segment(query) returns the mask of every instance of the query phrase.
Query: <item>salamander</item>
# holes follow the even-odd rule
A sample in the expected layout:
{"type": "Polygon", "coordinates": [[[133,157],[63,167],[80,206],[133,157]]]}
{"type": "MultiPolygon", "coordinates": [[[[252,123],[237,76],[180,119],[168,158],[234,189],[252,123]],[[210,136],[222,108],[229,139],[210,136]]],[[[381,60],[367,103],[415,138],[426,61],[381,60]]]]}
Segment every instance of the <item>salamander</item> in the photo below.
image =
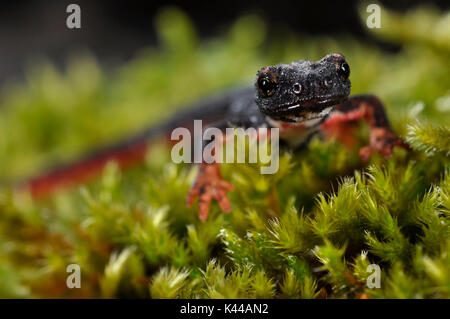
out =
{"type": "MultiPolygon", "coordinates": [[[[43,197],[62,187],[86,181],[98,174],[108,161],[115,160],[123,169],[143,160],[152,140],[162,136],[168,138],[171,131],[178,127],[192,128],[193,121],[199,119],[205,122],[210,127],[217,127],[225,131],[226,127],[258,128],[262,127],[279,128],[281,140],[292,146],[304,143],[313,135],[320,131],[345,137],[347,123],[362,119],[368,123],[370,130],[370,143],[358,152],[362,161],[367,161],[373,152],[377,152],[388,158],[396,145],[408,149],[408,145],[392,131],[383,104],[376,96],[367,94],[351,96],[350,68],[344,56],[338,53],[327,54],[320,61],[301,60],[290,63],[263,67],[257,73],[254,85],[235,89],[207,98],[189,107],[185,108],[166,122],[146,129],[138,134],[119,143],[96,151],[73,163],[66,164],[29,180],[25,185],[34,197],[43,197]]],[[[212,199],[216,199],[223,212],[229,212],[232,208],[226,192],[233,190],[233,185],[223,179],[220,173],[220,164],[213,161],[212,163],[200,162],[198,173],[187,196],[187,205],[192,205],[197,197],[199,202],[198,216],[203,221],[207,219],[212,199]]]]}

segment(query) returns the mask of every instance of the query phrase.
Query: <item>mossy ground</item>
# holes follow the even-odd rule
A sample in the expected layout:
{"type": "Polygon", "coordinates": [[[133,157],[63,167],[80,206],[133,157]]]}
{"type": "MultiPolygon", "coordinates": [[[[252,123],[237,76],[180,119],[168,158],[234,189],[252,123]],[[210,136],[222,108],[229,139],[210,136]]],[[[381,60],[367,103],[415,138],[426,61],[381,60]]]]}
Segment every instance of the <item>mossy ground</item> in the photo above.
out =
{"type": "Polygon", "coordinates": [[[198,41],[193,25],[183,13],[173,9],[164,10],[156,21],[161,44],[142,51],[130,62],[106,75],[87,53],[71,58],[63,72],[43,60],[30,68],[24,84],[7,84],[1,91],[0,109],[0,176],[5,183],[0,190],[0,297],[141,297],[164,298],[356,298],[449,298],[450,294],[450,164],[450,14],[424,8],[397,16],[383,8],[383,26],[372,34],[402,46],[398,53],[385,53],[363,41],[347,37],[310,37],[283,30],[268,30],[257,16],[243,16],[220,38],[198,41]],[[308,149],[295,153],[283,152],[279,171],[273,175],[260,175],[258,165],[225,164],[222,173],[237,189],[230,194],[232,214],[223,214],[216,204],[212,205],[210,217],[203,224],[196,216],[196,207],[185,207],[185,198],[197,168],[171,163],[169,149],[163,144],[152,146],[145,163],[126,172],[119,172],[114,164],[108,165],[101,179],[67,192],[58,193],[46,202],[33,202],[26,194],[16,195],[8,183],[40,171],[50,164],[74,158],[87,149],[116,140],[152,123],[166,119],[181,105],[232,85],[251,82],[260,66],[306,58],[317,59],[330,52],[344,53],[351,67],[352,93],[376,93],[384,103],[395,131],[412,145],[414,151],[397,150],[389,161],[375,155],[367,166],[358,160],[358,147],[367,143],[367,129],[363,124],[356,132],[357,146],[349,150],[335,141],[313,140],[308,149]],[[370,289],[366,286],[367,266],[373,262],[381,267],[381,289],[370,289]],[[66,266],[73,263],[81,266],[81,289],[68,289],[66,266]]]}

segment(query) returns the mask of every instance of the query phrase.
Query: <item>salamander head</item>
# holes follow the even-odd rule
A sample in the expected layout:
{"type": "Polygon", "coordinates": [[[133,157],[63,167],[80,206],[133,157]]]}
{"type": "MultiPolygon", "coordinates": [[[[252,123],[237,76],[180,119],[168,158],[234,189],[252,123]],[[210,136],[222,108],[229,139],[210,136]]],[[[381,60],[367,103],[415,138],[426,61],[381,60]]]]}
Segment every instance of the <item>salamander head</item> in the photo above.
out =
{"type": "Polygon", "coordinates": [[[262,68],[257,74],[256,83],[257,94],[256,102],[261,112],[276,120],[300,123],[309,120],[324,117],[331,111],[332,106],[345,101],[350,93],[351,84],[349,79],[350,69],[343,55],[333,52],[317,62],[302,60],[288,64],[281,64],[262,68]]]}

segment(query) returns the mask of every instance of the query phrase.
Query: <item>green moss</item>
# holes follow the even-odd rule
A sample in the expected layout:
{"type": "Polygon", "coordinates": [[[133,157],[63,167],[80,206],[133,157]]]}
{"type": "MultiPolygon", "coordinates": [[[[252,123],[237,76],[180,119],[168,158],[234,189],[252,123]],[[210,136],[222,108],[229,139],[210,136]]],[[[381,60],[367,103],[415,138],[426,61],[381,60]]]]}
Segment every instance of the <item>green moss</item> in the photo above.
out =
{"type": "Polygon", "coordinates": [[[102,179],[56,195],[45,202],[34,202],[25,194],[15,194],[7,183],[0,187],[0,282],[0,297],[113,297],[198,298],[355,298],[365,295],[374,298],[450,298],[450,255],[449,216],[450,212],[449,107],[450,68],[448,38],[448,15],[432,9],[421,9],[399,17],[383,8],[383,28],[373,31],[375,35],[401,45],[399,53],[387,53],[348,37],[309,37],[288,32],[267,38],[264,22],[254,16],[241,17],[221,38],[199,41],[191,21],[180,10],[168,9],[156,19],[160,45],[140,51],[133,60],[108,74],[104,73],[87,53],[70,60],[62,72],[45,61],[28,70],[27,83],[5,85],[0,101],[0,175],[5,181],[18,179],[40,171],[51,163],[74,158],[84,150],[119,138],[147,125],[167,119],[180,106],[212,92],[240,83],[250,83],[260,66],[304,58],[317,59],[333,50],[345,54],[352,68],[353,93],[372,92],[384,101],[394,129],[412,145],[412,152],[397,150],[389,161],[375,155],[367,167],[358,160],[358,148],[367,143],[367,130],[363,125],[357,136],[357,146],[349,150],[335,141],[313,140],[307,150],[281,154],[279,171],[273,175],[259,175],[259,165],[223,164],[223,176],[237,188],[231,194],[232,214],[223,214],[214,202],[207,222],[201,223],[196,216],[197,206],[186,208],[185,197],[197,168],[171,163],[169,148],[153,144],[146,163],[122,173],[113,163],[105,168],[102,179]],[[68,289],[66,266],[75,262],[81,266],[81,289],[68,289]],[[370,274],[366,268],[374,262],[381,267],[381,288],[370,289],[365,284],[370,274]],[[433,36],[423,36],[424,29],[430,29],[433,36]]]}

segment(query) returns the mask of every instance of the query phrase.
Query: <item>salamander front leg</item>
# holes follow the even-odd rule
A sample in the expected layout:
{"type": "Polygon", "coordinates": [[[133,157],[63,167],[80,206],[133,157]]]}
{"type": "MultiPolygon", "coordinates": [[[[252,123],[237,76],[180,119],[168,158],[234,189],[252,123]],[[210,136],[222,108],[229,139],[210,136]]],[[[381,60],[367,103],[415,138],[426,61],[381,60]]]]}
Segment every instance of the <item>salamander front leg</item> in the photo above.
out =
{"type": "Polygon", "coordinates": [[[345,133],[348,132],[348,123],[356,120],[363,119],[369,124],[370,130],[370,144],[360,150],[359,155],[362,161],[366,162],[374,152],[378,152],[387,158],[392,156],[394,146],[399,146],[409,150],[409,146],[392,131],[383,106],[379,99],[372,95],[357,95],[350,98],[345,102],[336,106],[334,111],[330,116],[321,126],[325,131],[337,133],[339,140],[339,134],[345,140],[345,133]]]}
{"type": "Polygon", "coordinates": [[[232,185],[221,177],[219,164],[215,163],[208,164],[206,163],[199,164],[199,170],[196,179],[190,189],[187,199],[187,205],[191,206],[198,195],[199,201],[199,210],[198,212],[200,220],[205,221],[208,216],[212,199],[216,199],[224,212],[230,212],[231,208],[231,205],[226,192],[235,189],[232,185]]]}

